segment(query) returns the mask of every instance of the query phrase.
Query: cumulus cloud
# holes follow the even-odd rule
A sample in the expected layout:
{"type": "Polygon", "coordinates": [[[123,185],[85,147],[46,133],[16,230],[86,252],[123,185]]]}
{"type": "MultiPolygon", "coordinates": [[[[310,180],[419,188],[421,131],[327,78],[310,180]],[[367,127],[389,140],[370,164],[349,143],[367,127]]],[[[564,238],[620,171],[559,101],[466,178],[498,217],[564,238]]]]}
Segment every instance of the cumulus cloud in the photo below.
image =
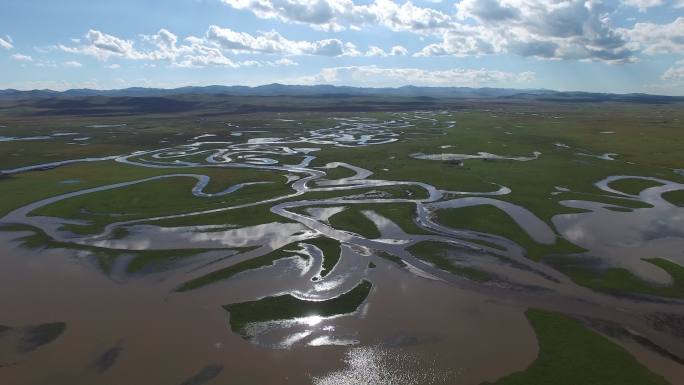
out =
{"type": "Polygon", "coordinates": [[[5,36],[5,38],[0,37],[0,48],[8,50],[12,49],[14,47],[12,43],[12,40],[9,36],[5,36]]]}
{"type": "Polygon", "coordinates": [[[529,82],[535,79],[535,74],[531,72],[514,73],[501,71],[482,69],[466,69],[428,70],[416,68],[384,68],[376,66],[349,66],[343,67],[324,68],[317,75],[297,80],[300,82],[310,84],[337,84],[367,86],[400,86],[405,85],[430,86],[469,86],[476,87],[529,82]]]}
{"type": "MultiPolygon", "coordinates": [[[[251,60],[237,61],[226,56],[226,53],[274,54],[287,55],[356,56],[362,55],[352,43],[342,41],[338,39],[326,39],[314,41],[300,41],[290,40],[275,31],[259,32],[254,35],[212,25],[202,37],[190,36],[182,40],[176,35],[165,29],[160,29],[155,35],[142,35],[142,41],[136,42],[124,39],[96,30],[89,30],[84,39],[75,39],[75,45],[59,45],[58,48],[65,52],[92,56],[103,62],[113,58],[120,59],[154,61],[165,61],[174,67],[189,67],[222,66],[236,68],[242,66],[277,65],[278,61],[262,61],[251,60]]],[[[281,63],[295,63],[291,61],[281,63]]]]}
{"type": "Polygon", "coordinates": [[[642,12],[646,11],[649,8],[660,6],[666,3],[664,0],[622,0],[622,3],[628,6],[638,8],[642,12]]]}
{"type": "Polygon", "coordinates": [[[647,54],[659,54],[684,53],[684,17],[679,17],[671,23],[665,24],[643,23],[636,23],[632,29],[621,29],[620,32],[630,39],[633,49],[638,49],[647,54]]]}
{"type": "Polygon", "coordinates": [[[457,17],[461,20],[478,22],[475,26],[464,25],[458,30],[445,34],[442,44],[438,47],[432,47],[427,51],[462,54],[508,52],[524,56],[532,56],[546,58],[584,60],[599,60],[613,62],[633,61],[635,53],[627,47],[628,41],[611,25],[609,15],[611,10],[600,0],[560,0],[556,1],[534,0],[464,0],[457,4],[457,17]]]}
{"type": "Polygon", "coordinates": [[[290,59],[286,58],[282,58],[272,62],[274,66],[297,66],[300,65],[296,62],[290,59]]]}
{"type": "Polygon", "coordinates": [[[145,55],[135,50],[133,41],[122,39],[99,31],[90,29],[85,36],[85,41],[78,40],[77,42],[82,44],[75,47],[62,45],[58,45],[61,50],[70,53],[75,53],[93,56],[100,60],[107,60],[112,57],[116,57],[130,59],[145,59],[145,55]]]}
{"type": "Polygon", "coordinates": [[[368,50],[366,51],[365,56],[375,56],[382,57],[387,56],[387,54],[383,49],[376,46],[370,46],[368,50]]]}
{"type": "Polygon", "coordinates": [[[387,52],[381,48],[376,46],[371,45],[365,53],[364,56],[375,57],[398,56],[404,56],[408,54],[408,50],[402,46],[394,46],[387,52]]]}
{"type": "MultiPolygon", "coordinates": [[[[667,24],[640,22],[629,28],[616,28],[611,24],[615,3],[601,0],[459,0],[451,14],[427,7],[414,5],[410,0],[400,3],[389,0],[372,0],[365,2],[350,0],[220,0],[231,7],[249,12],[260,18],[308,25],[317,29],[336,30],[381,26],[392,31],[404,31],[416,34],[429,42],[413,56],[477,56],[497,54],[509,54],[542,59],[600,61],[611,63],[626,63],[636,61],[641,54],[680,53],[684,51],[684,17],[667,24]]],[[[165,61],[177,67],[222,66],[235,68],[240,66],[275,65],[274,59],[260,60],[238,60],[235,55],[277,55],[284,57],[307,55],[335,57],[367,56],[372,57],[401,56],[409,54],[405,47],[397,46],[388,49],[372,45],[363,53],[352,43],[335,38],[316,40],[291,40],[274,30],[249,33],[211,25],[203,35],[180,38],[164,28],[153,35],[142,35],[142,39],[128,40],[91,29],[84,37],[57,47],[66,52],[93,56],[100,60],[121,59],[152,61],[165,61]]],[[[624,0],[629,3],[650,6],[661,0],[624,0]]]]}
{"type": "Polygon", "coordinates": [[[405,47],[397,45],[398,46],[393,46],[390,51],[390,55],[393,56],[404,56],[408,55],[408,51],[405,47]]]}
{"type": "Polygon", "coordinates": [[[64,67],[73,68],[80,68],[83,66],[80,62],[74,61],[67,61],[63,63],[62,63],[64,67]]]}
{"type": "Polygon", "coordinates": [[[662,75],[662,79],[668,82],[679,84],[684,84],[684,60],[681,60],[671,67],[662,75]]]}
{"type": "Polygon", "coordinates": [[[434,9],[415,6],[410,0],[400,5],[390,0],[375,0],[368,4],[357,4],[350,0],[222,0],[226,5],[239,10],[246,10],[263,19],[275,19],[285,22],[309,25],[319,29],[338,31],[348,28],[358,29],[363,26],[379,24],[396,31],[406,30],[415,31],[430,31],[448,27],[451,17],[443,12],[434,9]]]}
{"type": "Polygon", "coordinates": [[[466,26],[443,33],[441,42],[428,45],[414,55],[417,56],[440,56],[444,55],[465,56],[476,56],[500,52],[504,52],[505,39],[500,35],[481,26],[466,26]]]}
{"type": "Polygon", "coordinates": [[[206,38],[209,42],[217,44],[224,49],[238,52],[298,55],[347,56],[358,56],[359,53],[353,44],[349,43],[345,43],[338,39],[329,39],[314,41],[296,41],[287,39],[279,33],[275,31],[265,32],[260,32],[256,35],[252,35],[244,32],[237,32],[227,28],[222,28],[212,24],[206,34],[206,38]]]}
{"type": "Polygon", "coordinates": [[[505,20],[518,19],[522,17],[522,13],[516,6],[514,3],[500,2],[497,0],[462,0],[460,3],[456,4],[457,14],[460,19],[465,19],[471,17],[475,18],[482,22],[495,22],[505,20]]]}
{"type": "Polygon", "coordinates": [[[18,53],[17,54],[13,54],[11,57],[13,60],[25,62],[33,62],[34,60],[31,56],[18,53]]]}
{"type": "MultiPolygon", "coordinates": [[[[426,36],[441,36],[441,42],[427,45],[416,56],[449,55],[465,56],[504,53],[552,59],[591,60],[613,62],[627,62],[635,60],[636,54],[627,45],[628,41],[610,23],[611,8],[602,0],[462,0],[455,5],[455,14],[450,14],[428,7],[416,6],[410,1],[399,3],[389,0],[373,0],[367,3],[355,2],[351,0],[221,0],[227,5],[233,8],[250,12],[262,19],[275,19],[283,22],[309,25],[314,28],[327,30],[360,29],[366,26],[381,26],[393,31],[406,31],[426,36]]],[[[373,56],[383,56],[378,48],[370,48],[366,54],[373,56]]],[[[655,0],[626,0],[631,1],[659,1],[655,0]]]]}
{"type": "Polygon", "coordinates": [[[73,46],[59,45],[58,48],[65,52],[92,56],[102,61],[106,61],[112,58],[134,60],[159,61],[168,61],[172,66],[179,67],[219,66],[236,67],[240,65],[226,57],[218,47],[208,45],[203,39],[192,37],[186,38],[182,44],[178,44],[178,36],[165,29],[160,29],[155,35],[143,35],[143,40],[149,47],[142,49],[138,48],[133,40],[127,40],[96,30],[89,30],[83,39],[79,39],[74,42],[79,45],[73,46]]]}

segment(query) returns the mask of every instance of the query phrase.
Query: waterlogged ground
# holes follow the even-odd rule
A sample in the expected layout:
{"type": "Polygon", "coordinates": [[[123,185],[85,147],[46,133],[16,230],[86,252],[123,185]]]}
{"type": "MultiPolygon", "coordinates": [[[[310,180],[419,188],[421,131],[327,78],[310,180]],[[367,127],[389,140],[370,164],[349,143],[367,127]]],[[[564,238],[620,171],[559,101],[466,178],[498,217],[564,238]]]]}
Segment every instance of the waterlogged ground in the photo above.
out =
{"type": "Polygon", "coordinates": [[[0,237],[0,383],[25,384],[525,384],[681,384],[684,376],[684,148],[681,138],[681,108],[669,106],[612,106],[602,109],[513,105],[501,107],[366,113],[269,113],[194,120],[183,117],[165,129],[152,118],[63,119],[41,126],[33,120],[23,130],[21,118],[1,122],[0,237]]]}

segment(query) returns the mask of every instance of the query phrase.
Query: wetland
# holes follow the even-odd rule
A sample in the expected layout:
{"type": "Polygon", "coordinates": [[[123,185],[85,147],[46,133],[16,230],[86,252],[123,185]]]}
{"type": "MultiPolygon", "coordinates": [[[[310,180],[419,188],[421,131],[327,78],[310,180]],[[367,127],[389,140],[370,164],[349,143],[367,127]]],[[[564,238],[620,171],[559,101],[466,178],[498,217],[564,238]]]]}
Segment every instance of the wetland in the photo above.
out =
{"type": "Polygon", "coordinates": [[[576,384],[681,384],[684,376],[684,109],[681,104],[517,102],[481,101],[344,100],[345,108],[336,109],[333,97],[319,102],[308,98],[290,110],[291,101],[268,97],[249,111],[209,103],[178,112],[102,111],[74,115],[0,102],[0,383],[15,384],[487,384],[507,385],[576,384]]]}

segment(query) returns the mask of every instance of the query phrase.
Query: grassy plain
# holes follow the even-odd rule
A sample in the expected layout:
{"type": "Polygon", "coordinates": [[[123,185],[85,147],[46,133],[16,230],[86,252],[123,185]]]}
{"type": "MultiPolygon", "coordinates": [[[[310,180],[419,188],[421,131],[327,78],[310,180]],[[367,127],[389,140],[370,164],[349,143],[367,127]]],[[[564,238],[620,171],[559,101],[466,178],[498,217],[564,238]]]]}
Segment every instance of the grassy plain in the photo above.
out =
{"type": "Polygon", "coordinates": [[[544,385],[548,384],[561,385],[611,385],[615,384],[626,385],[669,385],[665,379],[655,374],[634,359],[628,352],[605,337],[585,328],[577,321],[561,314],[534,309],[529,309],[526,315],[537,335],[539,347],[539,355],[532,365],[523,371],[514,373],[489,385],[544,385]]]}
{"type": "MultiPolygon", "coordinates": [[[[625,210],[649,206],[605,193],[593,184],[611,174],[657,177],[684,183],[684,177],[672,170],[682,168],[684,157],[680,141],[684,111],[678,103],[645,104],[631,103],[560,103],[526,100],[441,100],[361,97],[347,98],[229,97],[188,95],[171,98],[86,98],[73,101],[59,99],[29,103],[0,102],[0,136],[37,136],[73,132],[75,136],[56,136],[46,140],[0,142],[0,168],[5,169],[58,160],[120,154],[190,143],[193,137],[204,134],[217,135],[210,140],[242,141],[254,137],[284,137],[307,130],[332,127],[339,123],[330,117],[373,117],[383,121],[413,117],[416,109],[452,111],[447,115],[435,115],[436,122],[415,119],[395,143],[353,148],[322,145],[312,165],[321,166],[329,162],[345,162],[371,170],[377,179],[424,182],[446,190],[478,192],[494,191],[504,184],[513,191],[497,198],[526,207],[549,224],[555,214],[577,212],[559,204],[566,199],[583,199],[624,206],[625,210]],[[413,159],[411,153],[440,153],[475,154],[482,151],[504,156],[529,156],[535,151],[541,152],[539,159],[528,161],[471,159],[459,166],[448,162],[413,159]],[[617,152],[613,161],[590,156],[617,152]],[[265,130],[265,133],[250,133],[246,130],[265,130]],[[90,138],[77,143],[79,137],[90,138]],[[96,128],[92,125],[114,125],[96,128]]],[[[73,231],[92,234],[111,222],[216,208],[263,200],[290,192],[280,174],[203,168],[149,169],[109,161],[68,165],[49,170],[0,176],[0,216],[32,201],[80,189],[174,173],[199,173],[213,176],[208,191],[216,192],[234,183],[259,180],[274,181],[268,185],[253,186],[221,198],[196,198],[190,194],[194,179],[175,178],[69,199],[39,210],[35,213],[88,221],[89,225],[68,227],[73,231]]],[[[550,256],[581,251],[561,238],[552,246],[537,244],[504,213],[491,206],[439,211],[436,220],[448,226],[502,235],[523,246],[531,258],[547,262],[569,274],[577,283],[602,290],[667,295],[667,291],[657,293],[621,272],[592,270],[555,262],[550,256]]],[[[371,209],[393,221],[408,233],[424,233],[413,221],[414,204],[360,205],[350,203],[347,210],[330,218],[333,226],[372,238],[380,237],[378,228],[360,212],[371,209]]],[[[270,211],[267,204],[250,208],[151,222],[163,226],[215,224],[252,225],[269,222],[288,222],[270,211]]],[[[333,192],[311,192],[295,199],[322,199],[374,190],[387,192],[396,198],[425,198],[422,189],[401,186],[333,192]]],[[[631,195],[657,184],[636,179],[629,179],[610,185],[631,195]]],[[[340,167],[328,170],[330,179],[352,176],[351,170],[340,167]]],[[[677,191],[663,195],[672,203],[684,206],[684,193],[677,191]]],[[[326,272],[333,266],[326,254],[326,272]]],[[[673,275],[674,267],[663,265],[673,275]]]]}
{"type": "Polygon", "coordinates": [[[323,301],[313,301],[301,300],[289,294],[272,297],[267,297],[254,301],[225,305],[224,307],[230,314],[230,323],[232,330],[244,335],[246,326],[252,323],[288,319],[313,316],[326,317],[341,314],[352,313],[362,304],[370,292],[372,285],[369,281],[364,280],[351,290],[332,299],[323,301]]]}

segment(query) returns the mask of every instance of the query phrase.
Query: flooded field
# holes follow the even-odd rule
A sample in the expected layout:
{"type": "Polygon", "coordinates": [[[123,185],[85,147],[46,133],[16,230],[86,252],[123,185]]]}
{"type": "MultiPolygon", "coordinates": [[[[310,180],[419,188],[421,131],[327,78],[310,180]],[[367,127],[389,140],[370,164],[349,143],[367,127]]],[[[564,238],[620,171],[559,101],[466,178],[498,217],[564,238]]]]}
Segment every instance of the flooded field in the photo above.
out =
{"type": "Polygon", "coordinates": [[[588,378],[603,384],[681,384],[684,378],[684,152],[678,109],[658,111],[676,122],[666,127],[631,118],[595,126],[611,112],[564,109],[540,112],[526,105],[495,109],[457,109],[353,113],[269,113],[190,121],[185,128],[148,128],[150,120],[89,120],[31,129],[21,138],[19,118],[1,129],[0,195],[8,198],[0,208],[0,384],[527,384],[577,384],[588,378]],[[662,129],[662,146],[642,134],[662,129]],[[549,122],[540,113],[563,118],[549,122]],[[30,146],[47,142],[53,149],[30,146]],[[655,157],[647,146],[660,149],[655,157]]]}

